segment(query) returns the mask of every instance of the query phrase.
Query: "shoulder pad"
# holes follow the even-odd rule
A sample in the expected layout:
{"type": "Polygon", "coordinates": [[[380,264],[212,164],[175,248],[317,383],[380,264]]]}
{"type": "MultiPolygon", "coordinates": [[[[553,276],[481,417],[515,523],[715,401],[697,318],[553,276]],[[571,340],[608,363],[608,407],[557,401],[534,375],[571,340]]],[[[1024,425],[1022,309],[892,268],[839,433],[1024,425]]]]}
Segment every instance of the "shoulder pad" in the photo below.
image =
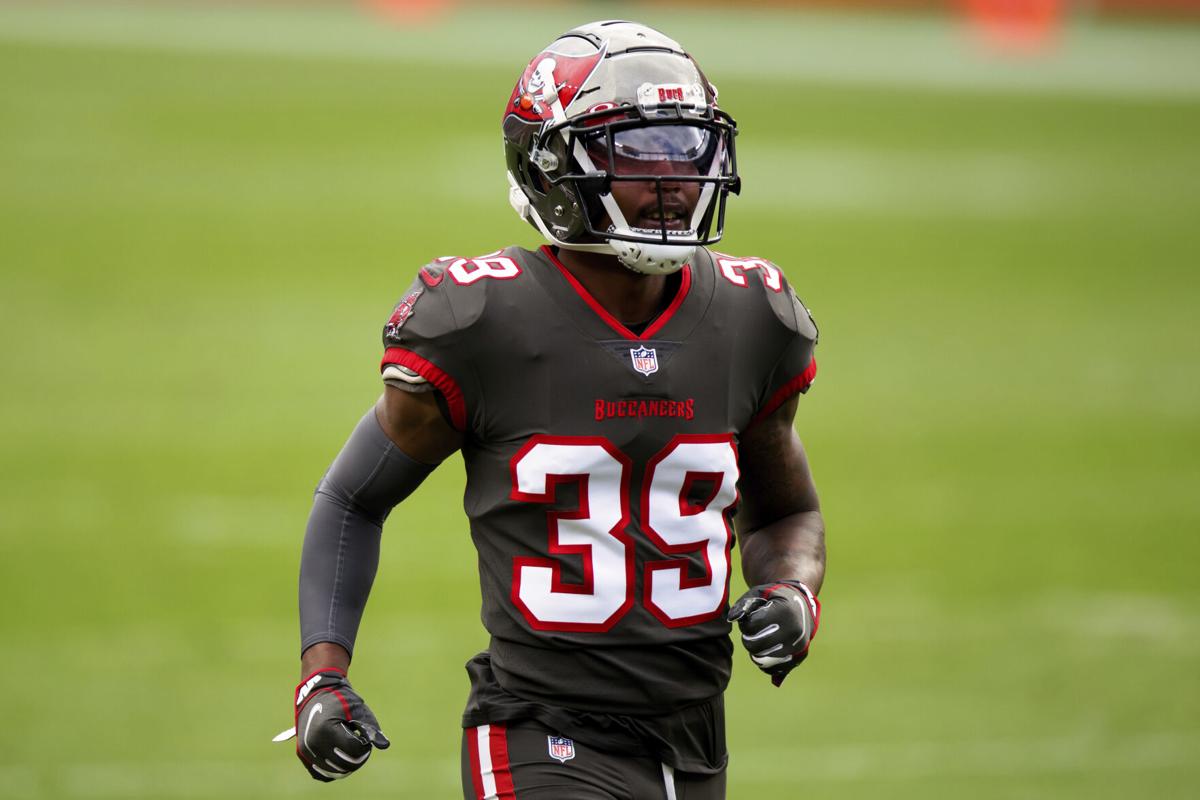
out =
{"type": "MultiPolygon", "coordinates": [[[[791,329],[802,336],[816,343],[819,338],[819,330],[811,313],[795,293],[792,287],[789,283],[786,288],[786,293],[789,297],[792,305],[792,318],[791,329]]],[[[784,319],[785,325],[789,322],[784,319]]]]}
{"type": "Polygon", "coordinates": [[[405,334],[436,338],[471,326],[482,314],[486,301],[486,286],[497,281],[508,281],[521,275],[524,267],[506,249],[473,258],[450,256],[439,257],[421,267],[407,293],[395,308],[384,330],[384,344],[398,343],[407,338],[405,334]]]}
{"type": "Polygon", "coordinates": [[[399,364],[387,364],[383,366],[382,377],[384,382],[399,388],[406,388],[412,390],[419,390],[423,387],[428,386],[428,380],[414,370],[399,364]]]}
{"type": "Polygon", "coordinates": [[[764,297],[776,317],[789,331],[816,342],[818,335],[817,327],[809,311],[796,295],[781,268],[771,261],[756,257],[737,257],[713,251],[712,256],[718,282],[753,291],[751,296],[764,297]]]}

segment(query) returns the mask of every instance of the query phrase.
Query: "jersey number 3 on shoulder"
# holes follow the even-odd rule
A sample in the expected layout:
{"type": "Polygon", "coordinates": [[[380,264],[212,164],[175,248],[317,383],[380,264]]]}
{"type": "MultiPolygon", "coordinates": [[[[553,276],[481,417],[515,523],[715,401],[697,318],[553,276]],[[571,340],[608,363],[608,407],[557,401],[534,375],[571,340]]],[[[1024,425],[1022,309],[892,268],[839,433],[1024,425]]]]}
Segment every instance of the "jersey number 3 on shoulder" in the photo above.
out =
{"type": "MultiPolygon", "coordinates": [[[[514,558],[512,600],[535,630],[608,631],[635,604],[635,544],[627,531],[630,519],[632,461],[604,437],[560,437],[537,435],[512,458],[512,499],[531,503],[554,504],[557,486],[574,482],[578,488],[578,507],[570,511],[547,511],[550,554],[582,556],[583,582],[576,584],[563,582],[560,562],[553,558],[523,557],[514,558]]],[[[643,604],[667,627],[680,627],[716,618],[726,601],[732,534],[728,513],[736,501],[737,455],[730,435],[678,435],[647,464],[639,499],[642,530],[667,558],[644,563],[643,604]],[[698,552],[707,568],[704,577],[688,577],[688,554],[698,552]]]]}
{"type": "Polygon", "coordinates": [[[758,270],[764,283],[768,288],[777,293],[781,291],[783,286],[779,269],[765,260],[756,258],[740,259],[725,257],[719,257],[717,261],[718,266],[725,279],[734,284],[741,287],[747,287],[746,271],[758,270]]]}
{"type": "Polygon", "coordinates": [[[447,268],[447,272],[457,285],[469,285],[481,279],[486,278],[501,280],[507,280],[517,277],[522,271],[519,265],[509,257],[493,254],[472,259],[462,258],[455,259],[447,268]]]}

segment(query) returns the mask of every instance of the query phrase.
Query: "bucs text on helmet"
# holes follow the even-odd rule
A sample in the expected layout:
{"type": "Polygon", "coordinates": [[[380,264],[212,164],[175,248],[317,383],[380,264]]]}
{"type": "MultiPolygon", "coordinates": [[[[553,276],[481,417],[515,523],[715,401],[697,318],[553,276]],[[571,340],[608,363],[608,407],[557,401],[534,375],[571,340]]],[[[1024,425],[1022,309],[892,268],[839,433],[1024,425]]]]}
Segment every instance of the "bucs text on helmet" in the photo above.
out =
{"type": "Polygon", "coordinates": [[[552,243],[564,248],[614,254],[628,268],[647,274],[666,274],[682,268],[698,245],[714,243],[722,237],[726,198],[740,189],[734,152],[735,120],[716,106],[716,91],[691,57],[674,41],[648,26],[622,21],[601,21],[584,25],[562,34],[531,61],[516,85],[502,116],[511,205],[552,243]],[[643,187],[645,201],[624,212],[613,193],[634,185],[643,187]]]}

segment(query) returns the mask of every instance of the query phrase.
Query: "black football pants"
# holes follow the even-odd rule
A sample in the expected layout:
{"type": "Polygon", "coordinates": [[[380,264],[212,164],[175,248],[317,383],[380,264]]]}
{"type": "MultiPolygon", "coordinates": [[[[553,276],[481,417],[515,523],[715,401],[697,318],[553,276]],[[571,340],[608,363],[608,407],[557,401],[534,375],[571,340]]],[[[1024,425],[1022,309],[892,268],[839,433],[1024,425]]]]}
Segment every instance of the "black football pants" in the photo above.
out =
{"type": "Polygon", "coordinates": [[[726,774],[706,775],[677,772],[653,758],[601,752],[567,738],[561,738],[537,721],[524,720],[512,723],[478,726],[464,730],[461,764],[465,800],[721,800],[725,798],[726,774]]]}

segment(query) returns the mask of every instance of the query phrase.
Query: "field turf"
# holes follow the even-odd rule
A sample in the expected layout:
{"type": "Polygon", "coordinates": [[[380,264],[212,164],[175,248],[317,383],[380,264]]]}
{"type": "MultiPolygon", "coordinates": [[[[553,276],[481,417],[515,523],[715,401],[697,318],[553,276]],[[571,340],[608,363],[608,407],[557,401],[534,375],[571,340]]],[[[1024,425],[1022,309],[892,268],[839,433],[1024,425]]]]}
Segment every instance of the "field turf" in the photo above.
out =
{"type": "Polygon", "coordinates": [[[731,798],[1180,798],[1200,796],[1200,137],[1200,28],[1096,22],[1067,31],[1062,55],[1022,62],[976,56],[938,19],[634,10],[603,4],[510,13],[474,10],[422,29],[382,25],[351,10],[170,6],[0,6],[0,626],[5,711],[0,728],[0,796],[7,798],[454,798],[466,660],[486,644],[461,500],[462,462],[450,461],[388,522],[381,568],[352,673],[395,744],[350,781],[318,787],[271,736],[287,725],[296,667],[295,576],[310,491],[355,421],[378,393],[379,328],[418,267],[429,258],[539,241],[506,207],[498,118],[520,68],[542,43],[579,20],[628,13],[660,25],[693,48],[739,122],[745,195],[732,201],[724,250],[780,261],[821,324],[820,375],[797,417],[822,492],[831,549],[823,628],[810,661],[777,691],[739,654],[729,702],[731,798]]]}

